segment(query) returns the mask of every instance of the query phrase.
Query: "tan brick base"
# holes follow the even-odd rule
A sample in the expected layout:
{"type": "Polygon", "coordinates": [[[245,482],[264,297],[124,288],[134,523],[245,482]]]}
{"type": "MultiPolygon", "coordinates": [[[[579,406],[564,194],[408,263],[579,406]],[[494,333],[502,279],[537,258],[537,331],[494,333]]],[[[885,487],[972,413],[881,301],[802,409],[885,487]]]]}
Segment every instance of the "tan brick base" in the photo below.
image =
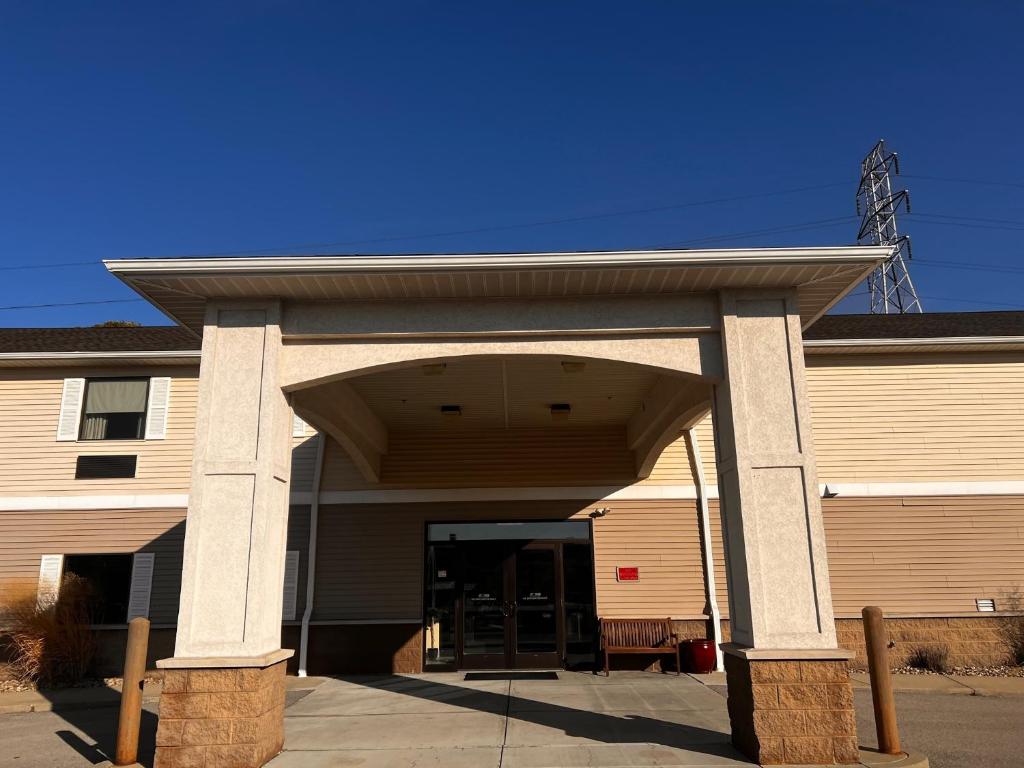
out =
{"type": "Polygon", "coordinates": [[[283,716],[285,700],[285,660],[264,668],[165,669],[157,733],[155,768],[185,768],[217,766],[221,768],[259,768],[283,748],[283,716]]]}
{"type": "MultiPolygon", "coordinates": [[[[885,626],[892,644],[889,654],[892,666],[902,666],[916,650],[936,648],[943,649],[948,655],[948,663],[952,666],[992,666],[1007,663],[1011,653],[999,631],[1000,617],[992,616],[954,617],[885,618],[885,626]]],[[[851,663],[855,668],[866,668],[867,663],[862,619],[837,619],[836,624],[839,646],[856,652],[857,656],[851,663]]]]}
{"type": "Polygon", "coordinates": [[[859,758],[853,698],[847,663],[843,661],[802,660],[798,661],[750,660],[726,653],[725,659],[728,687],[728,702],[733,744],[754,761],[766,765],[813,765],[858,764],[859,758]]]}

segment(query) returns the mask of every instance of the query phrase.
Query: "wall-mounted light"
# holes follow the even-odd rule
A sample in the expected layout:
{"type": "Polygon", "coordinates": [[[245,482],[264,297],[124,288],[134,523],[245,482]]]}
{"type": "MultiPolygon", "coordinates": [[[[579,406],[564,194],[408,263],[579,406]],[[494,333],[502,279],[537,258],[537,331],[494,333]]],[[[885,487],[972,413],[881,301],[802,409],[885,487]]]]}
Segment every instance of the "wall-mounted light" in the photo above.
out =
{"type": "Polygon", "coordinates": [[[586,363],[583,361],[573,361],[561,361],[561,367],[565,373],[577,373],[581,372],[585,369],[586,363]]]}
{"type": "Polygon", "coordinates": [[[460,417],[462,414],[462,410],[460,405],[442,405],[439,410],[443,416],[450,417],[460,417]]]}
{"type": "Polygon", "coordinates": [[[601,518],[607,515],[610,510],[609,508],[596,508],[588,515],[592,518],[601,518]]]}
{"type": "Polygon", "coordinates": [[[432,376],[441,375],[446,370],[446,363],[432,363],[422,365],[421,368],[423,375],[432,376]]]}
{"type": "Polygon", "coordinates": [[[564,421],[568,420],[571,412],[571,405],[567,403],[555,403],[550,406],[550,412],[553,421],[564,421]]]}

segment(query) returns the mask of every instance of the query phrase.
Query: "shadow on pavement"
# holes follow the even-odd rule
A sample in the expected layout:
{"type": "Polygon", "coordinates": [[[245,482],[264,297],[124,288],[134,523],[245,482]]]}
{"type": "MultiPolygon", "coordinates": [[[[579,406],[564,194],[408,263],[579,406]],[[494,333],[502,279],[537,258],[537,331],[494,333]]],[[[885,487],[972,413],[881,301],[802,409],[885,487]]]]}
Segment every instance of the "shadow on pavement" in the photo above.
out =
{"type": "MultiPolygon", "coordinates": [[[[634,744],[652,744],[710,755],[746,760],[732,745],[730,734],[693,724],[673,722],[635,714],[620,715],[590,711],[547,702],[537,701],[508,693],[498,693],[436,681],[391,675],[377,678],[345,676],[333,679],[363,686],[367,688],[427,700],[437,701],[485,713],[503,713],[507,718],[527,722],[562,731],[566,735],[611,745],[634,744]]],[[[707,689],[696,683],[695,695],[700,696],[707,689]]],[[[699,718],[700,706],[691,710],[699,718]]]]}

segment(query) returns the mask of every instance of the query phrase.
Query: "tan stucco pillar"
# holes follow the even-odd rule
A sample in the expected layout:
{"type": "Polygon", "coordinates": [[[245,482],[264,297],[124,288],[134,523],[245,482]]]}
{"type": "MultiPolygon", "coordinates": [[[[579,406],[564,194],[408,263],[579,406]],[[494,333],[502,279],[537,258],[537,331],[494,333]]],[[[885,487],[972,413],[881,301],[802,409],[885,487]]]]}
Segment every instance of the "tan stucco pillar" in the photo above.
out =
{"type": "Polygon", "coordinates": [[[824,764],[857,762],[855,723],[846,664],[850,655],[837,648],[804,369],[800,323],[795,291],[730,291],[721,293],[722,337],[725,378],[715,389],[714,410],[718,472],[729,588],[731,643],[725,646],[733,740],[740,749],[762,764],[824,764]]]}
{"type": "Polygon", "coordinates": [[[210,304],[207,309],[203,341],[195,444],[184,552],[181,597],[174,657],[157,663],[165,672],[157,746],[157,766],[225,764],[258,767],[280,750],[283,740],[283,665],[292,652],[280,650],[284,566],[289,495],[291,410],[278,381],[281,340],[278,302],[254,304],[210,304]]]}

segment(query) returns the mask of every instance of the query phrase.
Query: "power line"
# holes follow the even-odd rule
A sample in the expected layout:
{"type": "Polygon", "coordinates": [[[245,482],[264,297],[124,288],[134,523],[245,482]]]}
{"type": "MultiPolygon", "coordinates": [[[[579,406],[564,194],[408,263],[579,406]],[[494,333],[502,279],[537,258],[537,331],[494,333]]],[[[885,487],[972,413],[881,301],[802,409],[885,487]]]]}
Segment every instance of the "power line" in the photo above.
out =
{"type": "Polygon", "coordinates": [[[40,304],[16,305],[0,306],[1,311],[65,307],[77,306],[128,303],[140,302],[144,300],[140,298],[128,299],[96,300],[73,302],[60,302],[40,304]]]}
{"type": "Polygon", "coordinates": [[[1024,183],[976,179],[971,179],[911,174],[902,174],[904,178],[955,183],[970,184],[1024,189],[1024,183]]]}
{"type": "Polygon", "coordinates": [[[652,246],[656,248],[666,248],[747,238],[761,235],[791,232],[825,228],[848,223],[857,218],[853,216],[843,216],[777,227],[718,235],[682,241],[675,241],[652,246]]]}
{"type": "Polygon", "coordinates": [[[923,296],[930,301],[942,301],[984,305],[993,306],[997,306],[1015,309],[1024,309],[1024,305],[1000,302],[996,302],[972,299],[947,297],[923,296]]]}

